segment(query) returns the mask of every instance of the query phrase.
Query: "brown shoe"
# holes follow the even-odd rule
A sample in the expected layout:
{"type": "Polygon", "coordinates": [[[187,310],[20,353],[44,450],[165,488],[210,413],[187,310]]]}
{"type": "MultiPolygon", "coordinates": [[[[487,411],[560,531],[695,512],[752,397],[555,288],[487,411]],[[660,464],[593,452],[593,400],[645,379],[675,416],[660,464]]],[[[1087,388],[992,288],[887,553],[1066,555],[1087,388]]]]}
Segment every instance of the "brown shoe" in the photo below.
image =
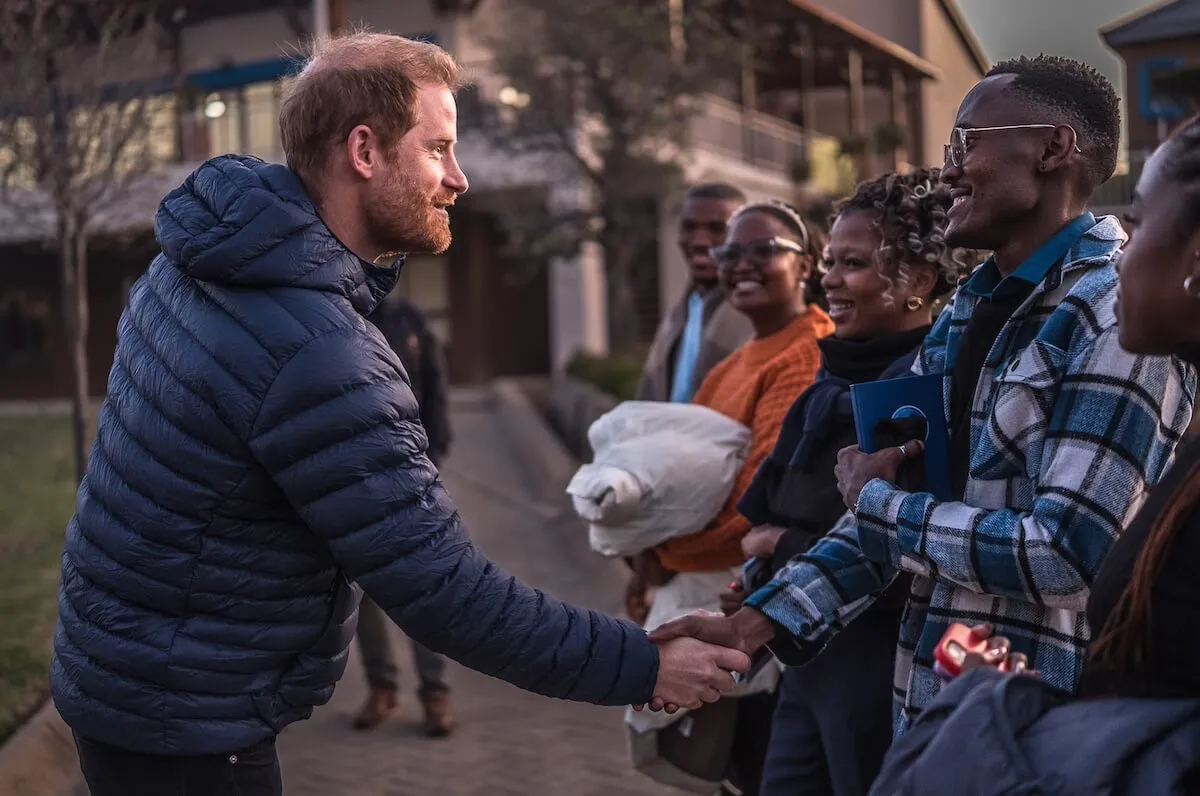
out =
{"type": "Polygon", "coordinates": [[[375,728],[388,718],[395,710],[397,706],[397,695],[394,690],[372,689],[362,710],[354,720],[353,727],[359,730],[367,730],[375,728]]]}
{"type": "Polygon", "coordinates": [[[420,699],[424,710],[424,719],[423,728],[426,735],[431,738],[443,738],[451,734],[454,728],[454,723],[451,715],[449,699],[449,693],[445,691],[433,691],[421,695],[420,699]]]}

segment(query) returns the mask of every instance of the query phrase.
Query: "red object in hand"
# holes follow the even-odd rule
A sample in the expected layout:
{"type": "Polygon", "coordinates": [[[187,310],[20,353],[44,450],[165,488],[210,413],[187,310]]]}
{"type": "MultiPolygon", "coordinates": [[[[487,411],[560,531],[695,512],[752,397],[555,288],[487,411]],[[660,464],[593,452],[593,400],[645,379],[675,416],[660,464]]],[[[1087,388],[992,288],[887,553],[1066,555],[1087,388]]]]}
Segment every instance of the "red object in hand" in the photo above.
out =
{"type": "Polygon", "coordinates": [[[949,627],[934,651],[934,659],[950,677],[956,677],[961,673],[963,664],[969,654],[974,653],[982,656],[988,649],[988,639],[975,634],[970,627],[960,623],[954,623],[949,627]]]}

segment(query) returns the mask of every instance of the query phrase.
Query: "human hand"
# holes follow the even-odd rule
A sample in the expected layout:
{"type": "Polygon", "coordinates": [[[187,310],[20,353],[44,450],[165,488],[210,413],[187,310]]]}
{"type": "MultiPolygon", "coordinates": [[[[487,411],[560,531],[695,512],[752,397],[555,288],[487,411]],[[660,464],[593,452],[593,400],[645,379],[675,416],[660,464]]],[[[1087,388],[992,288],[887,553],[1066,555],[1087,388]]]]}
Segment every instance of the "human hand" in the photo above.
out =
{"type": "Polygon", "coordinates": [[[765,615],[751,608],[744,607],[728,617],[712,612],[696,612],[664,624],[650,633],[651,641],[658,643],[680,638],[691,637],[732,649],[736,649],[748,656],[752,655],[774,638],[775,626],[765,615]]]}
{"type": "Polygon", "coordinates": [[[735,613],[741,608],[746,595],[742,578],[739,576],[729,584],[729,590],[720,594],[719,599],[721,609],[723,616],[729,616],[735,613]]]}
{"type": "Polygon", "coordinates": [[[624,596],[626,613],[632,621],[640,625],[644,625],[649,614],[650,608],[650,602],[648,590],[648,585],[637,571],[632,572],[627,583],[624,596]]]}
{"type": "Polygon", "coordinates": [[[747,558],[756,557],[769,558],[773,555],[779,540],[787,529],[778,526],[770,525],[761,525],[753,528],[741,539],[741,546],[743,553],[747,558]]]}
{"type": "Polygon", "coordinates": [[[847,507],[853,511],[856,507],[861,491],[872,480],[880,478],[890,483],[895,483],[900,465],[909,459],[919,456],[923,451],[923,443],[917,439],[896,447],[891,447],[872,454],[865,453],[857,446],[846,447],[839,451],[834,472],[837,479],[838,489],[847,507]]]}
{"type": "MultiPolygon", "coordinates": [[[[971,634],[974,639],[987,642],[986,649],[982,652],[967,652],[960,667],[960,675],[970,670],[986,666],[1011,674],[1024,674],[1036,677],[1040,676],[1036,670],[1029,669],[1027,655],[1010,651],[1010,642],[1006,637],[993,635],[993,628],[987,624],[981,624],[971,627],[971,634]]],[[[935,671],[946,681],[954,678],[939,662],[935,662],[935,671]]]]}
{"type": "Polygon", "coordinates": [[[659,650],[659,670],[652,701],[652,710],[666,709],[667,713],[674,713],[680,708],[694,709],[705,703],[715,702],[738,685],[733,673],[748,671],[750,664],[750,657],[741,652],[691,638],[683,637],[655,643],[659,650]]]}

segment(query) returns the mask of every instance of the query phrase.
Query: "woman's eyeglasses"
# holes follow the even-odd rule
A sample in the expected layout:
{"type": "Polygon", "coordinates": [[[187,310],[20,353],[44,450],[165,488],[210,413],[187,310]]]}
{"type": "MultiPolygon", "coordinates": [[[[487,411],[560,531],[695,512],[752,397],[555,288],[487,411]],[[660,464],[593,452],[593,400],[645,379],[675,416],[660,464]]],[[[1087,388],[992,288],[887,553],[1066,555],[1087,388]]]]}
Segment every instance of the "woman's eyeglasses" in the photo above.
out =
{"type": "Polygon", "coordinates": [[[760,266],[766,265],[774,256],[782,252],[793,252],[804,255],[805,249],[799,243],[780,237],[752,241],[745,244],[732,243],[714,247],[709,250],[710,257],[719,268],[731,268],[744,259],[752,264],[760,266]]]}
{"type": "Polygon", "coordinates": [[[1076,131],[1069,125],[1034,124],[970,128],[956,127],[952,130],[951,141],[944,145],[944,164],[956,168],[961,167],[970,143],[970,137],[980,133],[991,132],[1041,129],[1056,129],[1060,126],[1064,126],[1071,131],[1074,151],[1080,154],[1081,150],[1078,144],[1078,137],[1076,131]]]}

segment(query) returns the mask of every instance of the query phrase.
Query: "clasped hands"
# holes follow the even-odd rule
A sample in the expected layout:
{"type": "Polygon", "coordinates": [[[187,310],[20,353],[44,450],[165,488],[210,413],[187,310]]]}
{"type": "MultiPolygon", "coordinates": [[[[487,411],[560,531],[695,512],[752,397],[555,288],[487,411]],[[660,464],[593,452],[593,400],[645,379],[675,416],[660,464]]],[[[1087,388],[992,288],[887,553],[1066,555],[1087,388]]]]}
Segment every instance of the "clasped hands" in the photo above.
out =
{"type": "MultiPolygon", "coordinates": [[[[774,625],[762,614],[752,609],[744,608],[731,616],[705,611],[693,613],[667,623],[648,634],[659,651],[659,671],[650,708],[675,713],[679,708],[695,709],[706,703],[715,702],[738,685],[735,673],[744,673],[749,669],[752,655],[774,637],[774,625]]],[[[635,705],[635,709],[641,710],[644,705],[635,705]]]]}

